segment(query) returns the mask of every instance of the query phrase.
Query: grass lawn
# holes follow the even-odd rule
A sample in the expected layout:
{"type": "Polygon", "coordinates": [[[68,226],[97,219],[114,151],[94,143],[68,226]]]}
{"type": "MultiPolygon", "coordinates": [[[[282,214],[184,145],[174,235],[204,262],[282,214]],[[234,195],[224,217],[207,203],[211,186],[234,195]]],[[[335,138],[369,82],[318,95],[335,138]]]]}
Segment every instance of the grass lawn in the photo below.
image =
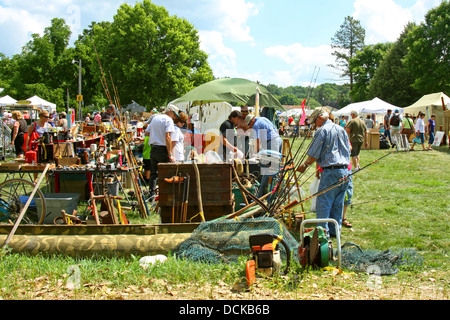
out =
{"type": "MultiPolygon", "coordinates": [[[[79,258],[41,255],[35,256],[5,252],[0,254],[0,299],[16,299],[98,299],[158,299],[171,300],[194,299],[265,300],[269,299],[360,300],[447,300],[450,295],[449,255],[450,171],[450,153],[447,145],[427,152],[394,153],[354,175],[354,202],[347,212],[347,218],[353,225],[352,229],[342,228],[341,243],[352,242],[364,249],[386,250],[393,248],[409,248],[417,250],[423,258],[423,264],[401,268],[398,274],[375,278],[363,272],[354,272],[350,270],[305,270],[295,264],[288,275],[279,275],[266,279],[260,278],[252,288],[247,288],[245,282],[245,256],[238,264],[224,265],[209,265],[178,260],[171,256],[165,263],[156,265],[145,270],[139,264],[139,257],[103,257],[79,258]]],[[[380,158],[391,150],[362,150],[361,155],[362,167],[380,158]]],[[[302,186],[308,195],[310,180],[302,186]]],[[[306,218],[315,218],[314,213],[307,213],[306,218]]],[[[304,205],[305,212],[309,210],[310,203],[304,205]]]]}

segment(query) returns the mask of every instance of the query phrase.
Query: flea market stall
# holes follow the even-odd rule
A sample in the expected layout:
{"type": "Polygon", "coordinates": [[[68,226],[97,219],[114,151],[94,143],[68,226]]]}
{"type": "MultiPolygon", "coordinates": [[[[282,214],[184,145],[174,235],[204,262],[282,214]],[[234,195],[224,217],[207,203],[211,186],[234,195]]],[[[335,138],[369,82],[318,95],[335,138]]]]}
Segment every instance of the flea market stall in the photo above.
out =
{"type": "MultiPolygon", "coordinates": [[[[150,193],[143,176],[142,157],[137,150],[144,142],[143,130],[137,131],[128,117],[116,114],[116,118],[109,123],[76,122],[67,133],[54,129],[47,130],[42,137],[32,142],[32,147],[23,158],[0,164],[0,171],[5,179],[0,186],[0,201],[0,216],[0,237],[6,236],[7,232],[18,234],[13,240],[5,241],[16,251],[77,253],[120,252],[125,254],[167,252],[186,238],[201,223],[230,219],[263,206],[268,194],[260,199],[256,198],[255,186],[258,177],[251,173],[260,165],[246,160],[229,162],[219,161],[208,162],[208,144],[214,142],[204,133],[189,134],[185,142],[198,151],[183,163],[163,163],[158,165],[158,185],[156,197],[150,193]]],[[[205,102],[236,101],[242,104],[255,105],[255,112],[259,115],[260,105],[272,108],[284,108],[262,86],[240,79],[227,79],[212,84],[221,94],[211,87],[201,93],[205,102]],[[230,90],[235,84],[241,91],[230,90]],[[215,97],[204,94],[214,92],[215,97]]],[[[189,101],[187,113],[193,105],[201,115],[203,102],[198,103],[188,95],[176,102],[189,101]]]]}

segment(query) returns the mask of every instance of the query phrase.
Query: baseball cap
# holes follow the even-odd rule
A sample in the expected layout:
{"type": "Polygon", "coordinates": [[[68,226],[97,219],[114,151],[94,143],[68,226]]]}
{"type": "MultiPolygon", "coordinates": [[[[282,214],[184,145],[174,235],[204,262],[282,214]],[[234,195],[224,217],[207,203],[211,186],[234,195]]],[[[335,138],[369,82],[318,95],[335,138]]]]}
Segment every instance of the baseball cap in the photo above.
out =
{"type": "Polygon", "coordinates": [[[317,109],[316,107],[310,116],[310,119],[311,123],[314,123],[317,118],[321,115],[322,111],[323,111],[321,107],[318,107],[317,109]]]}
{"type": "Polygon", "coordinates": [[[179,117],[179,108],[172,104],[169,104],[167,108],[166,107],[166,112],[172,111],[177,115],[175,116],[179,117]]]}
{"type": "Polygon", "coordinates": [[[256,116],[252,114],[248,114],[245,119],[246,124],[247,124],[248,126],[252,119],[253,120],[255,117],[256,116]]]}

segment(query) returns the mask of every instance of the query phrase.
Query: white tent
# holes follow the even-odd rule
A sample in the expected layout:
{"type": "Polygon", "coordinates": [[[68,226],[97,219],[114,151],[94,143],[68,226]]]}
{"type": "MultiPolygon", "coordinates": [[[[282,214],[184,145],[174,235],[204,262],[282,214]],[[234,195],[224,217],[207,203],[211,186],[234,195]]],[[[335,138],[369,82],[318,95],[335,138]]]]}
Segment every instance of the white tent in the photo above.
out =
{"type": "Polygon", "coordinates": [[[353,103],[341,109],[332,112],[333,115],[338,117],[341,116],[350,116],[351,111],[355,110],[359,112],[361,112],[360,111],[366,102],[360,102],[356,103],[353,103]]]}
{"type": "MultiPolygon", "coordinates": [[[[287,110],[278,115],[280,116],[278,117],[288,118],[292,116],[294,118],[300,118],[302,115],[302,109],[295,108],[297,109],[293,109],[287,110]]],[[[312,114],[313,110],[305,110],[306,117],[312,114]]]]}
{"type": "Polygon", "coordinates": [[[50,114],[56,111],[56,104],[49,102],[35,95],[36,96],[31,97],[27,99],[26,100],[30,101],[32,105],[34,105],[38,107],[46,110],[49,111],[50,114]]]}
{"type": "Polygon", "coordinates": [[[403,114],[403,108],[390,104],[378,98],[374,98],[374,99],[365,104],[364,105],[360,112],[360,113],[373,114],[386,114],[389,109],[393,111],[394,112],[397,108],[401,114],[402,112],[403,114]]]}
{"type": "Polygon", "coordinates": [[[356,110],[361,114],[386,114],[389,109],[393,111],[397,109],[403,114],[403,109],[396,106],[388,103],[376,97],[372,100],[355,103],[349,105],[339,110],[332,112],[335,116],[339,116],[344,115],[349,116],[352,110],[356,110]]]}
{"type": "Polygon", "coordinates": [[[16,104],[15,103],[18,101],[8,95],[5,96],[0,98],[0,106],[4,106],[16,104]]]}
{"type": "Polygon", "coordinates": [[[201,106],[191,106],[191,102],[182,102],[175,105],[181,110],[186,113],[190,116],[192,116],[192,121],[194,124],[194,126],[200,133],[205,134],[211,132],[215,134],[220,135],[219,129],[222,123],[227,120],[229,116],[233,110],[233,106],[226,102],[215,102],[207,103],[201,106]]]}

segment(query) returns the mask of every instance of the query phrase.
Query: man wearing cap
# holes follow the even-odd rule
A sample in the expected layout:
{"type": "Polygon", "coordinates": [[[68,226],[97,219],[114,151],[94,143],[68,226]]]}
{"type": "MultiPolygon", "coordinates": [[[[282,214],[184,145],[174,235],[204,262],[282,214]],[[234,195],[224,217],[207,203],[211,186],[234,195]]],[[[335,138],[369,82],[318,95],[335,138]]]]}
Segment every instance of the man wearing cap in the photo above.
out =
{"type": "MultiPolygon", "coordinates": [[[[278,152],[281,154],[283,140],[279,135],[277,129],[270,120],[264,117],[257,117],[254,115],[248,114],[245,119],[248,126],[251,131],[250,137],[256,139],[256,152],[264,150],[270,150],[278,152]]],[[[266,194],[269,181],[269,177],[273,175],[278,169],[278,165],[275,169],[273,162],[265,163],[260,162],[261,172],[261,182],[257,196],[259,198],[266,194]]]]}
{"type": "Polygon", "coordinates": [[[173,105],[168,105],[164,114],[157,114],[153,116],[151,121],[147,127],[146,132],[149,136],[149,145],[151,146],[150,157],[151,163],[150,172],[151,170],[150,179],[150,192],[153,193],[157,183],[158,174],[157,167],[159,163],[176,162],[172,154],[172,139],[171,135],[175,132],[174,121],[179,118],[179,109],[173,105]]]}
{"type": "Polygon", "coordinates": [[[110,106],[108,106],[107,110],[101,114],[101,121],[103,122],[107,122],[111,121],[114,114],[114,108],[111,104],[110,106]]]}
{"type": "MultiPolygon", "coordinates": [[[[319,194],[316,199],[316,215],[318,219],[334,219],[341,227],[345,195],[348,183],[345,179],[348,175],[348,168],[350,160],[350,145],[348,136],[345,129],[329,120],[329,112],[327,108],[320,107],[314,110],[310,118],[310,125],[317,128],[316,133],[307,152],[308,157],[305,162],[300,165],[296,170],[302,173],[315,162],[323,169],[318,190],[319,194]]],[[[320,223],[330,236],[335,236],[336,232],[334,223],[320,223]]]]}

